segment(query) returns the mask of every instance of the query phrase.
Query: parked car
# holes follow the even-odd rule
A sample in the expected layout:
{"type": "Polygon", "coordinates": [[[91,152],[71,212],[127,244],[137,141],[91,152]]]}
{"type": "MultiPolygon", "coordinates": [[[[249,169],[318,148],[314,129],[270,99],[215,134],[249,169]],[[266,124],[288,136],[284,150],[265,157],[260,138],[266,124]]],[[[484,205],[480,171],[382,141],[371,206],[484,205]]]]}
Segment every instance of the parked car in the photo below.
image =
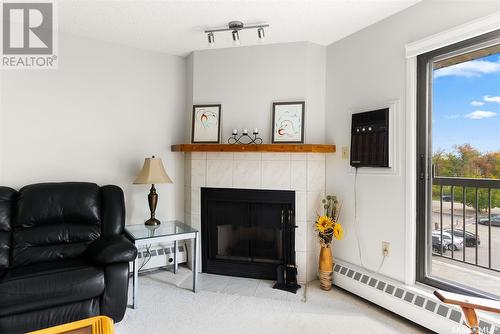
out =
{"type": "Polygon", "coordinates": [[[442,248],[440,238],[439,236],[432,235],[432,251],[439,254],[443,254],[446,253],[447,247],[447,245],[443,244],[442,248]]]}
{"type": "Polygon", "coordinates": [[[443,195],[442,197],[442,201],[445,202],[451,202],[451,195],[443,195]]]}
{"type": "MultiPolygon", "coordinates": [[[[453,240],[451,234],[447,232],[443,231],[442,233],[443,243],[448,249],[448,250],[452,250],[453,249],[455,251],[463,248],[463,238],[461,237],[453,237],[453,240]]],[[[441,232],[437,230],[433,230],[435,231],[432,231],[432,236],[436,236],[441,239],[441,232]]]]}
{"type": "MultiPolygon", "coordinates": [[[[475,247],[476,245],[476,241],[477,239],[477,245],[480,245],[480,240],[478,235],[476,239],[476,236],[474,233],[466,231],[465,234],[466,241],[465,244],[466,247],[475,247]]],[[[463,230],[461,229],[453,229],[453,232],[454,238],[462,238],[463,240],[463,230]]],[[[442,231],[451,234],[452,230],[450,229],[446,229],[442,231]]]]}
{"type": "MultiPolygon", "coordinates": [[[[491,226],[500,226],[500,215],[492,215],[491,218],[491,226]]],[[[487,217],[485,218],[483,218],[479,219],[478,223],[484,225],[489,225],[489,221],[487,217]]]]}

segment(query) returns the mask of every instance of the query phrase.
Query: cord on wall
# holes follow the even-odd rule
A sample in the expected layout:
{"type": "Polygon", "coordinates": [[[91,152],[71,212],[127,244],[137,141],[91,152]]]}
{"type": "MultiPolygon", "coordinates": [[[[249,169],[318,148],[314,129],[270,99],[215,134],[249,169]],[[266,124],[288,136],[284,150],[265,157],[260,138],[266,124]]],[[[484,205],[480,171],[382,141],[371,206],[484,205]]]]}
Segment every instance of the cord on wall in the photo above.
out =
{"type": "Polygon", "coordinates": [[[355,167],[354,193],[354,221],[356,237],[357,241],[358,253],[359,257],[360,265],[368,271],[372,273],[377,274],[379,273],[385,261],[387,254],[384,252],[382,260],[379,266],[376,271],[374,271],[370,269],[363,264],[361,246],[359,228],[359,226],[357,218],[357,187],[358,171],[358,167],[355,167]]]}

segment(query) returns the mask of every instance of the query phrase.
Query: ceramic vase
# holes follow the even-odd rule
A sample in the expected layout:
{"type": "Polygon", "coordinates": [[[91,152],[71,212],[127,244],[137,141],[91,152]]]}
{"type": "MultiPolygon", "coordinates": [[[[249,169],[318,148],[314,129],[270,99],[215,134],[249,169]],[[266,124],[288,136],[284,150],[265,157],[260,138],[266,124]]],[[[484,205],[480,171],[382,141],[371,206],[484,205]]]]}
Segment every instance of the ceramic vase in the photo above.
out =
{"type": "Polygon", "coordinates": [[[326,290],[330,290],[332,285],[333,260],[332,252],[331,247],[322,245],[320,250],[319,261],[319,275],[320,285],[321,289],[326,290]]]}

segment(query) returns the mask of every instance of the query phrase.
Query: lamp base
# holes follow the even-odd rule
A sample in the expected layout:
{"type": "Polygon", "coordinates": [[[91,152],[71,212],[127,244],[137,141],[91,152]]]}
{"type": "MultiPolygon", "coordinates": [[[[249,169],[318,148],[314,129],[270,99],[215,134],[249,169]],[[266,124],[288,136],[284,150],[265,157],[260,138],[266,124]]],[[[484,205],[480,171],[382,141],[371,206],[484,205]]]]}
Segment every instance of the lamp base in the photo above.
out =
{"type": "Polygon", "coordinates": [[[153,226],[160,225],[161,223],[158,219],[152,218],[148,219],[144,224],[149,226],[153,226]]]}

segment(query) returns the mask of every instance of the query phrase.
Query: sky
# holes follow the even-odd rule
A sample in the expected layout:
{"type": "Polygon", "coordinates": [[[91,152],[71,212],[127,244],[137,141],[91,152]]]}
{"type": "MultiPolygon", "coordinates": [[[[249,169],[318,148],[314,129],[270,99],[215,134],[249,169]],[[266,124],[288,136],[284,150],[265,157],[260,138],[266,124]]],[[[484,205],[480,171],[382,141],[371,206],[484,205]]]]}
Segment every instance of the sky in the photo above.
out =
{"type": "Polygon", "coordinates": [[[435,70],[433,74],[432,111],[432,137],[433,151],[442,150],[449,152],[454,150],[454,146],[468,143],[482,152],[500,151],[500,52],[489,56],[435,70]]]}

